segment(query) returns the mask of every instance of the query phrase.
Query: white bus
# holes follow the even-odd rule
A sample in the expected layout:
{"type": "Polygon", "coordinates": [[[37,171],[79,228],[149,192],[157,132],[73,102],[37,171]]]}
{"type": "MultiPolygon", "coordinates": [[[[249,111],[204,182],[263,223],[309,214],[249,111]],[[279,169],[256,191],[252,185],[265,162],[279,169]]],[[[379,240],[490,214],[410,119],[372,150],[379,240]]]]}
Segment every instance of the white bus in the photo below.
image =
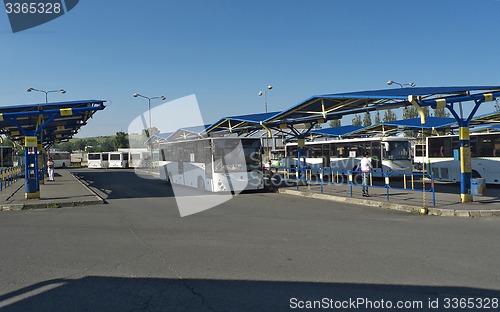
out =
{"type": "MultiPolygon", "coordinates": [[[[410,140],[405,137],[370,137],[368,138],[338,139],[306,142],[304,147],[301,151],[301,167],[318,169],[320,168],[327,169],[324,179],[328,179],[329,175],[328,170],[351,170],[356,171],[359,163],[365,152],[371,157],[373,168],[372,173],[389,172],[411,172],[412,168],[410,151],[411,147],[410,140]]],[[[297,166],[298,152],[298,143],[288,143],[285,147],[285,159],[281,162],[281,166],[288,168],[292,168],[297,166]]]]}
{"type": "Polygon", "coordinates": [[[127,152],[109,152],[109,156],[108,165],[109,168],[128,168],[129,166],[129,153],[127,152]]]}
{"type": "Polygon", "coordinates": [[[264,189],[264,184],[262,168],[262,159],[261,140],[257,138],[207,138],[185,141],[160,143],[160,159],[159,164],[160,178],[171,183],[188,186],[211,192],[221,192],[264,189]]]}
{"type": "Polygon", "coordinates": [[[147,148],[118,148],[118,152],[127,152],[128,154],[128,167],[133,168],[137,168],[146,167],[146,163],[147,164],[150,157],[150,153],[147,148]]]}
{"type": "Polygon", "coordinates": [[[145,151],[130,151],[129,156],[129,167],[134,168],[140,168],[145,166],[146,162],[146,161],[149,157],[149,152],[145,151]]]}
{"type": "MultiPolygon", "coordinates": [[[[428,137],[426,141],[427,147],[427,157],[421,160],[430,164],[431,171],[436,180],[452,182],[460,182],[461,165],[460,158],[460,148],[458,135],[447,135],[441,136],[428,137]]],[[[470,135],[471,151],[471,166],[473,178],[484,178],[488,184],[500,184],[500,131],[493,133],[479,133],[470,135]]]]}
{"type": "Polygon", "coordinates": [[[48,155],[52,157],[54,163],[54,167],[57,168],[64,168],[70,165],[71,163],[71,155],[69,152],[65,151],[50,151],[49,150],[48,155]]]}
{"type": "Polygon", "coordinates": [[[108,168],[109,164],[109,155],[106,151],[102,153],[88,153],[88,168],[95,168],[93,169],[100,168],[108,168]]]}

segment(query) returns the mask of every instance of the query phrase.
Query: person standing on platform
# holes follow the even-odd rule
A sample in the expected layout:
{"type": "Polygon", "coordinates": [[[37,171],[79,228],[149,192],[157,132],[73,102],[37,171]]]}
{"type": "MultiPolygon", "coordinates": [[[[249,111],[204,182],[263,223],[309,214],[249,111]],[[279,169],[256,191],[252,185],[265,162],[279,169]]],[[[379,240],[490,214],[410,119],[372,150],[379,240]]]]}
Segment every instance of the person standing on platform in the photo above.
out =
{"type": "Polygon", "coordinates": [[[48,173],[48,181],[54,181],[54,164],[52,156],[49,156],[48,159],[47,163],[48,173]]]}
{"type": "Polygon", "coordinates": [[[365,197],[370,197],[368,190],[369,181],[368,178],[371,171],[372,167],[371,159],[368,157],[368,153],[364,152],[363,157],[360,162],[360,166],[362,173],[363,178],[362,185],[362,196],[365,197]]]}

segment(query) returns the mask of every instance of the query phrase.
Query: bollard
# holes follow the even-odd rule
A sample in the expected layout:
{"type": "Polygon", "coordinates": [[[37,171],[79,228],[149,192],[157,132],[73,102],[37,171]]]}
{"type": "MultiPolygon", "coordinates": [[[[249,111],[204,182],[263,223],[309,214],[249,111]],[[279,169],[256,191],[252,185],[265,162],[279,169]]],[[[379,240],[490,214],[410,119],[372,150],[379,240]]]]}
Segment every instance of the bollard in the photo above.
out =
{"type": "Polygon", "coordinates": [[[349,177],[350,193],[350,197],[354,196],[353,195],[353,179],[352,172],[349,171],[349,177]]]}
{"type": "Polygon", "coordinates": [[[431,182],[432,198],[434,208],[436,206],[435,199],[435,194],[434,179],[432,175],[431,176],[431,182]]]}
{"type": "Polygon", "coordinates": [[[320,193],[323,193],[323,176],[324,176],[323,172],[323,168],[320,168],[320,193]]]}
{"type": "Polygon", "coordinates": [[[389,201],[389,194],[390,180],[388,174],[386,177],[385,175],[385,180],[386,196],[386,200],[389,201]]]}

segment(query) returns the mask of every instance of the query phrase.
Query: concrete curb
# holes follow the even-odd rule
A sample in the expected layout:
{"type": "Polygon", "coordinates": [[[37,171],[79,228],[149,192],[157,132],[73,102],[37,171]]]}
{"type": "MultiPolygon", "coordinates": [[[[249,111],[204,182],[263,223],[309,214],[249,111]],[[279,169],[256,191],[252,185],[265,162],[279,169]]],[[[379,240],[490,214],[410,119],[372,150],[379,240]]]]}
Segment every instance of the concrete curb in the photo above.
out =
{"type": "Polygon", "coordinates": [[[427,214],[432,216],[455,217],[467,217],[471,218],[500,216],[500,210],[459,210],[435,208],[425,208],[428,210],[422,212],[423,208],[419,206],[407,205],[388,202],[383,202],[372,200],[338,196],[318,193],[284,189],[281,188],[277,190],[279,193],[305,197],[309,197],[317,199],[346,203],[361,205],[365,206],[381,208],[420,214],[427,214]]]}
{"type": "MultiPolygon", "coordinates": [[[[106,203],[105,199],[102,198],[85,183],[77,176],[70,171],[69,173],[83,186],[92,194],[95,196],[97,202],[99,202],[99,204],[104,204],[106,203]]],[[[94,201],[90,201],[88,202],[92,202],[94,201]]]]}

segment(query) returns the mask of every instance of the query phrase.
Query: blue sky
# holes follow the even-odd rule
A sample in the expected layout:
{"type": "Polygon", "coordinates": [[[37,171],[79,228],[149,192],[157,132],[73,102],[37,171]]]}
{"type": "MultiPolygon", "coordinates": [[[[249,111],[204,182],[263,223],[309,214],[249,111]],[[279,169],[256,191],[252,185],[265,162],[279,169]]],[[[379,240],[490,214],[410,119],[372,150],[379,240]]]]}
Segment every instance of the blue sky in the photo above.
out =
{"type": "MultiPolygon", "coordinates": [[[[29,30],[12,34],[5,11],[0,12],[0,56],[2,63],[0,90],[0,106],[43,102],[44,94],[24,91],[29,87],[46,90],[65,88],[66,94],[49,94],[49,101],[91,99],[103,99],[111,101],[106,109],[98,114],[79,132],[78,137],[109,135],[121,130],[126,131],[129,123],[147,109],[147,100],[130,96],[135,92],[150,96],[164,95],[170,100],[196,93],[205,123],[211,123],[224,116],[264,112],[264,99],[257,94],[269,84],[275,88],[267,93],[269,111],[286,109],[313,95],[388,88],[386,81],[390,79],[403,83],[414,82],[419,86],[500,85],[499,39],[500,25],[500,0],[465,1],[461,0],[309,0],[246,1],[198,0],[151,0],[135,1],[113,0],[82,0],[74,9],[58,19],[29,30]]],[[[481,108],[480,114],[493,111],[492,103],[481,108]]],[[[342,124],[351,124],[351,118],[343,118],[342,124]]]]}

